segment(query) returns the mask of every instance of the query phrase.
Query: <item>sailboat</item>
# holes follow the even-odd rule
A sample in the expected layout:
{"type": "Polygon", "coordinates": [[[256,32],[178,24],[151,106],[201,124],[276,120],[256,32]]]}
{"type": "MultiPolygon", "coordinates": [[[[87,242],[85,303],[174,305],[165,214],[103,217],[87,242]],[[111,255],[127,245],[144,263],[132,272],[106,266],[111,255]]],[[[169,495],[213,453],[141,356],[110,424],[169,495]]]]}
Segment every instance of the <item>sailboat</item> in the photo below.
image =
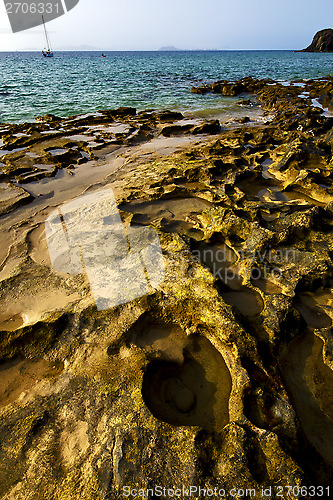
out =
{"type": "Polygon", "coordinates": [[[50,42],[46,27],[43,15],[42,18],[44,29],[47,46],[47,49],[43,50],[42,53],[44,57],[53,57],[53,51],[52,51],[50,42]]]}

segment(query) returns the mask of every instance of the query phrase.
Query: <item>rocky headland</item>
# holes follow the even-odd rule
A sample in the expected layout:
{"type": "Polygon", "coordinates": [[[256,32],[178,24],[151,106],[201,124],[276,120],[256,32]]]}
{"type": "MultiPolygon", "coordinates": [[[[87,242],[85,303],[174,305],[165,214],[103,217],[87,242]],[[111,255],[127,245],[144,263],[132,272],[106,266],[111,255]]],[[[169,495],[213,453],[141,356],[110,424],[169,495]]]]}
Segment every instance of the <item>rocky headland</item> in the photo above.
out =
{"type": "Polygon", "coordinates": [[[0,434],[0,497],[6,500],[68,499],[87,500],[124,498],[123,487],[139,488],[168,487],[236,488],[236,499],[245,497],[240,490],[254,488],[259,496],[262,488],[273,488],[272,498],[297,499],[303,486],[302,498],[324,498],[333,479],[333,344],[332,339],[333,289],[333,77],[314,80],[283,82],[246,78],[236,82],[222,81],[192,89],[195,94],[218,93],[238,99],[246,113],[238,122],[192,120],[174,112],[122,108],[67,118],[45,115],[33,123],[0,125],[0,201],[2,240],[0,251],[0,434]],[[132,302],[98,312],[85,274],[62,273],[52,268],[46,242],[45,220],[56,207],[84,193],[90,193],[111,185],[125,227],[150,225],[157,231],[163,252],[165,279],[157,289],[132,302]],[[264,119],[256,121],[252,110],[261,108],[264,119]],[[277,489],[282,486],[293,486],[293,490],[277,489]]]}
{"type": "Polygon", "coordinates": [[[306,48],[301,52],[333,52],[333,29],[329,28],[328,29],[324,29],[317,32],[314,37],[312,43],[306,48]]]}

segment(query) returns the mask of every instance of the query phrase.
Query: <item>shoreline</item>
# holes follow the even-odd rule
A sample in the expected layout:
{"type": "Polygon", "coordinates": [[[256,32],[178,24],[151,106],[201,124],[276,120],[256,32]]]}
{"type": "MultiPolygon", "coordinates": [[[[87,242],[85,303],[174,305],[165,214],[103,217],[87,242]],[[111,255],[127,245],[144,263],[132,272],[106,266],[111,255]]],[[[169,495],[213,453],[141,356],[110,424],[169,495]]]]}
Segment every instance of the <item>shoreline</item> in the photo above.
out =
{"type": "Polygon", "coordinates": [[[0,201],[2,241],[0,252],[0,370],[0,433],[7,453],[0,457],[3,478],[0,493],[22,498],[39,486],[40,498],[63,494],[65,484],[70,497],[119,498],[124,484],[136,489],[153,484],[211,487],[215,482],[226,488],[267,488],[281,485],[330,486],[333,475],[333,414],[328,392],[333,382],[332,326],[333,322],[333,116],[325,116],[333,107],[333,77],[288,85],[270,80],[243,79],[236,82],[222,81],[192,90],[204,94],[215,92],[244,99],[249,112],[260,104],[265,121],[222,124],[217,120],[190,120],[176,111],[137,111],[133,108],[122,108],[65,118],[46,115],[33,124],[9,125],[1,135],[3,146],[17,150],[1,156],[0,201]],[[83,194],[89,194],[111,187],[125,231],[150,226],[159,237],[164,263],[164,281],[146,295],[108,310],[98,310],[85,272],[74,274],[53,269],[46,240],[45,221],[52,211],[83,194]],[[44,467],[30,468],[30,456],[44,467]]]}
{"type": "Polygon", "coordinates": [[[212,135],[216,135],[241,125],[255,127],[262,125],[272,125],[282,130],[291,131],[295,129],[318,134],[323,133],[330,128],[333,116],[333,101],[331,97],[333,77],[291,81],[256,80],[250,77],[237,81],[223,81],[190,89],[192,93],[204,95],[211,93],[234,98],[243,109],[242,113],[231,114],[222,121],[218,110],[207,117],[205,111],[183,114],[178,111],[162,110],[146,110],[137,112],[135,108],[124,108],[86,113],[66,118],[49,115],[37,117],[35,122],[2,124],[0,130],[0,181],[12,181],[24,184],[46,177],[53,177],[62,167],[73,169],[89,160],[102,160],[108,150],[120,146],[132,146],[147,142],[159,136],[169,137],[192,136],[203,138],[212,135]],[[288,108],[284,105],[288,102],[288,108]]]}

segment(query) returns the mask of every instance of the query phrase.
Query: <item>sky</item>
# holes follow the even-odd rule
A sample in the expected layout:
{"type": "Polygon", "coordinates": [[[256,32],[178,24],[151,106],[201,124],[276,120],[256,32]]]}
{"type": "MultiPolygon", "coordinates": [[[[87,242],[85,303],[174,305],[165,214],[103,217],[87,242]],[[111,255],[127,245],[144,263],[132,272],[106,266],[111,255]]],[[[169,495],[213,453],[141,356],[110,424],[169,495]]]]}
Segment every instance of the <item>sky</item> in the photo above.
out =
{"type": "MultiPolygon", "coordinates": [[[[304,48],[310,44],[315,33],[321,29],[333,27],[333,0],[240,0],[120,0],[80,0],[79,4],[66,14],[48,23],[47,27],[54,50],[84,50],[90,48],[100,50],[157,50],[164,46],[173,46],[183,50],[202,49],[236,50],[287,49],[295,50],[304,48]]],[[[0,51],[40,50],[45,46],[42,26],[17,33],[12,33],[4,5],[4,0],[0,0],[0,51]]]]}

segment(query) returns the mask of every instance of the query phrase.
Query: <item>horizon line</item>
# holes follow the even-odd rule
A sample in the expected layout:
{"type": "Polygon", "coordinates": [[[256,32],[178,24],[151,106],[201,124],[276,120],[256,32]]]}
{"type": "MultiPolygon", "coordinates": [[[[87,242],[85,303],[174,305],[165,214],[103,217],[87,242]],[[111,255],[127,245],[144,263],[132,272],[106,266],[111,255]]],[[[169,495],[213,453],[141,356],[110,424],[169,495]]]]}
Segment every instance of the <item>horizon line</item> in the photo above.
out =
{"type": "MultiPolygon", "coordinates": [[[[54,48],[53,51],[62,52],[238,52],[251,51],[264,52],[271,51],[282,52],[280,51],[289,52],[302,52],[304,49],[263,49],[178,49],[174,50],[152,49],[111,49],[60,49],[54,48]]],[[[35,52],[37,53],[42,52],[42,49],[27,49],[5,50],[0,49],[0,53],[10,53],[31,52],[35,52]]],[[[316,52],[319,53],[327,54],[332,52],[316,52]]]]}

